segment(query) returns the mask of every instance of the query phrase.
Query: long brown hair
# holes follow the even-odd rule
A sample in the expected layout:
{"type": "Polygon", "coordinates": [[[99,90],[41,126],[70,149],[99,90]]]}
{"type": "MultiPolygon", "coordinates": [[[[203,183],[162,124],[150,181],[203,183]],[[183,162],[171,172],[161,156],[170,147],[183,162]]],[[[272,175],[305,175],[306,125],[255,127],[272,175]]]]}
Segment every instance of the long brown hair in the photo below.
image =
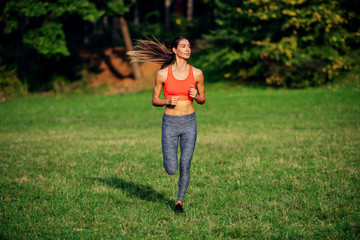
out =
{"type": "Polygon", "coordinates": [[[155,41],[149,40],[137,40],[133,51],[128,51],[127,54],[130,58],[132,63],[134,61],[137,62],[150,62],[162,64],[161,69],[165,68],[170,65],[174,62],[176,58],[175,53],[172,52],[172,48],[177,48],[178,44],[181,39],[187,39],[186,37],[180,36],[173,40],[171,46],[171,50],[168,49],[164,44],[160,42],[154,37],[155,41]]]}

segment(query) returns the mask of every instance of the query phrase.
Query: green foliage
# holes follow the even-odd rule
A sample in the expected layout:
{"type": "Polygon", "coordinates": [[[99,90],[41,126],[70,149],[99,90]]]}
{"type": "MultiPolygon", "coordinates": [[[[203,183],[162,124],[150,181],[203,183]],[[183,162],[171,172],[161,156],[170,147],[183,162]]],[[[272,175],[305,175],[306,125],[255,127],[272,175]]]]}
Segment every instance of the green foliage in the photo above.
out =
{"type": "Polygon", "coordinates": [[[149,19],[155,16],[157,16],[160,14],[156,11],[153,11],[146,16],[146,21],[136,25],[130,22],[128,23],[131,27],[132,36],[140,39],[145,37],[150,38],[154,36],[164,42],[170,42],[176,37],[180,35],[185,36],[190,36],[193,38],[200,35],[198,34],[189,35],[193,27],[198,26],[198,24],[190,26],[187,20],[184,16],[175,13],[171,15],[171,26],[172,26],[170,30],[166,30],[164,24],[158,22],[154,23],[151,23],[147,20],[149,19]]]}
{"type": "Polygon", "coordinates": [[[5,8],[3,14],[3,19],[6,25],[4,32],[9,34],[17,30],[24,36],[23,43],[30,48],[35,49],[38,53],[47,56],[45,57],[62,56],[67,56],[70,54],[66,44],[66,37],[63,28],[62,22],[64,18],[75,15],[80,16],[83,20],[94,21],[104,14],[104,10],[98,10],[95,4],[87,0],[71,1],[73,0],[65,0],[53,1],[49,0],[45,1],[36,0],[32,1],[22,0],[11,0],[6,2],[5,8]]]}
{"type": "Polygon", "coordinates": [[[94,3],[90,0],[82,0],[78,1],[66,0],[59,0],[55,6],[54,12],[56,17],[60,17],[65,15],[77,15],[81,16],[83,20],[91,21],[95,21],[99,19],[105,12],[103,10],[99,10],[94,3]]]}
{"type": "Polygon", "coordinates": [[[347,54],[358,48],[360,29],[350,25],[358,23],[358,18],[348,1],[334,1],[278,0],[277,1],[261,0],[227,1],[214,0],[219,12],[216,20],[218,28],[205,38],[217,42],[210,47],[213,53],[209,54],[207,64],[216,64],[219,69],[223,69],[225,78],[245,80],[265,79],[266,83],[289,87],[303,87],[320,85],[332,79],[340,71],[350,69],[353,63],[347,61],[347,54]]]}
{"type": "Polygon", "coordinates": [[[23,95],[27,93],[27,86],[21,82],[17,75],[17,71],[16,67],[11,67],[6,65],[2,63],[0,58],[0,97],[4,97],[3,96],[7,97],[17,95],[23,95]]]}
{"type": "Polygon", "coordinates": [[[62,23],[50,22],[45,24],[41,27],[33,30],[29,30],[24,36],[23,40],[25,44],[34,49],[39,53],[47,57],[50,57],[54,55],[60,55],[69,56],[70,54],[67,48],[66,43],[65,35],[62,29],[62,23]]]}
{"type": "MultiPolygon", "coordinates": [[[[40,90],[58,89],[63,87],[63,84],[53,84],[59,76],[66,79],[76,80],[80,79],[79,74],[83,65],[77,51],[85,45],[85,35],[93,37],[96,47],[104,47],[96,42],[97,38],[94,33],[88,33],[88,27],[92,25],[86,21],[96,22],[105,14],[112,15],[124,14],[130,10],[129,6],[134,0],[101,1],[97,0],[61,0],[57,1],[47,0],[7,0],[1,18],[4,35],[0,42],[0,49],[3,62],[7,65],[6,69],[10,69],[10,65],[17,71],[15,75],[23,82],[29,83],[29,91],[40,90]]],[[[2,75],[7,75],[5,71],[2,75]]]]}
{"type": "Polygon", "coordinates": [[[130,11],[131,4],[133,4],[136,0],[110,0],[106,1],[107,10],[106,12],[111,16],[121,16],[130,11]]]}

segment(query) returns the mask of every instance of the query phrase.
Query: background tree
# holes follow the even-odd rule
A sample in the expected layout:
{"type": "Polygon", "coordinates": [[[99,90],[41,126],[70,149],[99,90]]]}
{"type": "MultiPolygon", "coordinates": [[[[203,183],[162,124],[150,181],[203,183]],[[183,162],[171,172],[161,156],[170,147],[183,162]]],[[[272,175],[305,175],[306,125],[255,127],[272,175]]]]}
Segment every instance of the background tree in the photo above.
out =
{"type": "Polygon", "coordinates": [[[169,32],[170,28],[170,12],[171,0],[166,0],[164,1],[165,7],[165,26],[166,30],[168,30],[169,32]]]}
{"type": "MultiPolygon", "coordinates": [[[[129,12],[130,8],[130,4],[135,2],[135,0],[129,0],[128,2],[125,0],[109,0],[111,1],[107,1],[106,5],[107,7],[106,11],[110,16],[119,18],[119,25],[123,36],[125,45],[127,51],[132,51],[133,49],[132,41],[130,35],[127,22],[124,16],[125,13],[129,12]]],[[[141,77],[141,71],[138,63],[134,61],[131,65],[133,72],[135,78],[138,79],[141,77]]]]}
{"type": "Polygon", "coordinates": [[[193,18],[193,0],[187,0],[187,20],[191,25],[193,18]]]}
{"type": "Polygon", "coordinates": [[[21,45],[34,49],[40,54],[49,57],[61,55],[66,56],[70,55],[67,45],[63,24],[64,18],[68,18],[70,16],[77,16],[84,20],[94,22],[104,14],[104,11],[97,9],[95,4],[87,0],[70,1],[72,0],[47,1],[33,0],[35,1],[19,0],[11,0],[6,2],[5,8],[3,13],[5,24],[5,33],[10,34],[18,31],[20,35],[18,39],[21,45]]]}
{"type": "Polygon", "coordinates": [[[202,59],[204,67],[210,68],[215,65],[218,70],[222,69],[225,77],[231,79],[239,79],[243,81],[265,80],[267,84],[271,84],[288,87],[303,87],[320,85],[330,80],[341,70],[345,70],[352,67],[359,55],[358,47],[360,31],[358,23],[358,17],[354,9],[355,5],[348,1],[335,1],[279,0],[275,1],[263,0],[223,1],[215,0],[214,3],[218,9],[217,28],[212,34],[205,37],[217,43],[208,48],[209,53],[202,59]]]}
{"type": "MultiPolygon", "coordinates": [[[[126,29],[126,22],[123,16],[130,10],[130,6],[135,0],[110,0],[106,1],[92,0],[81,0],[77,1],[65,0],[54,1],[48,0],[36,0],[32,1],[22,0],[9,0],[3,3],[0,26],[1,35],[0,46],[1,56],[0,63],[1,69],[14,73],[32,90],[45,90],[52,86],[53,81],[70,81],[67,79],[79,79],[83,63],[79,56],[78,51],[86,46],[101,48],[106,46],[106,30],[109,26],[109,16],[116,20],[116,24],[111,24],[114,29],[111,33],[117,34],[117,27],[121,26],[127,48],[131,47],[131,41],[129,33],[126,29]]],[[[139,68],[135,66],[134,72],[135,77],[140,77],[139,68]]]]}
{"type": "Polygon", "coordinates": [[[78,23],[82,21],[94,22],[104,14],[104,11],[97,9],[95,4],[87,0],[72,1],[70,0],[48,1],[32,0],[34,1],[20,0],[9,0],[4,3],[1,28],[3,32],[0,44],[1,57],[1,61],[7,65],[7,68],[14,69],[19,77],[31,90],[38,89],[46,89],[49,79],[53,78],[60,72],[66,72],[71,78],[75,78],[79,69],[75,67],[79,65],[79,60],[75,58],[71,57],[71,52],[75,50],[75,44],[78,34],[73,34],[70,38],[71,32],[66,31],[71,23],[74,28],[78,28],[76,32],[80,32],[84,29],[78,23]]]}

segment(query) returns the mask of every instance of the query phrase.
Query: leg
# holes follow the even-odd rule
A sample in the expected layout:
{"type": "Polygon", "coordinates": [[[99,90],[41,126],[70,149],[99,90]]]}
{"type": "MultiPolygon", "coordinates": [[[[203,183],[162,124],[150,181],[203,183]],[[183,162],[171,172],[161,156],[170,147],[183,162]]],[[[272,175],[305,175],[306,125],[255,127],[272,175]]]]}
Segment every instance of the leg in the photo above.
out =
{"type": "Polygon", "coordinates": [[[181,135],[180,138],[180,147],[181,151],[180,164],[180,175],[178,185],[179,189],[178,196],[178,201],[183,201],[185,194],[189,184],[190,178],[190,167],[193,154],[195,146],[197,136],[197,132],[196,119],[194,119],[191,124],[189,124],[186,128],[187,132],[181,135]]]}
{"type": "Polygon", "coordinates": [[[171,125],[166,123],[166,118],[163,119],[162,132],[162,144],[163,160],[163,164],[166,171],[169,175],[172,175],[176,173],[178,166],[177,152],[178,148],[179,137],[176,133],[171,125]]]}

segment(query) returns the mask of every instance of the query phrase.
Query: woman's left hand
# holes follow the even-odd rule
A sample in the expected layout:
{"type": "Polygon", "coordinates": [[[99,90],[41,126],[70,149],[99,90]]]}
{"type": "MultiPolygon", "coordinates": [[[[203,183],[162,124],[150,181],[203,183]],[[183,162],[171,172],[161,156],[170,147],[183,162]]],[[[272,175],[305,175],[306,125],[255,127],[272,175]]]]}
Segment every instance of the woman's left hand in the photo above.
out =
{"type": "Polygon", "coordinates": [[[193,98],[195,98],[197,94],[197,90],[193,87],[192,86],[189,90],[189,96],[193,98]]]}

